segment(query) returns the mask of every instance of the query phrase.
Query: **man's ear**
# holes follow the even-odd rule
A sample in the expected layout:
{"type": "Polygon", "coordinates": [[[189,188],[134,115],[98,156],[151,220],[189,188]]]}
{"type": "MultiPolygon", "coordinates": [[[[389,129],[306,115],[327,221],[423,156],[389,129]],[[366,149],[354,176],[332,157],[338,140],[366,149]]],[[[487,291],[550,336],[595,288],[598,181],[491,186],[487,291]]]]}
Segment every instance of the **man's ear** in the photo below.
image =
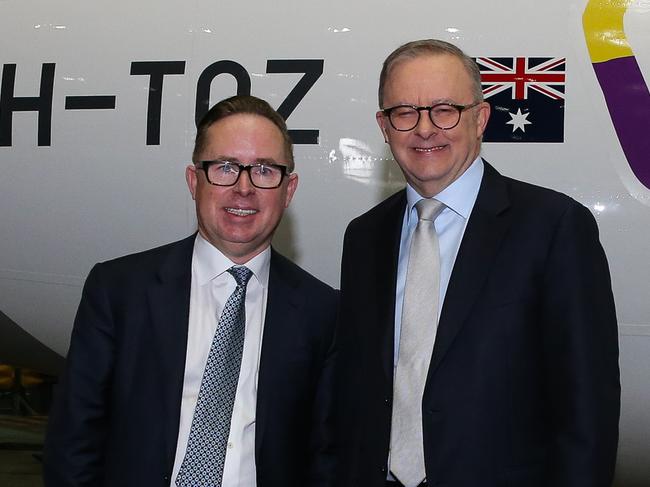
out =
{"type": "Polygon", "coordinates": [[[480,138],[482,137],[488,122],[491,112],[491,107],[489,103],[484,101],[480,103],[477,107],[477,137],[480,138]]]}
{"type": "Polygon", "coordinates": [[[185,172],[186,181],[193,200],[195,199],[196,191],[198,180],[198,176],[196,172],[197,170],[195,164],[191,164],[186,167],[185,172]]]}
{"type": "Polygon", "coordinates": [[[289,179],[287,187],[287,192],[285,202],[285,207],[286,209],[289,205],[297,188],[298,184],[298,174],[293,173],[288,176],[289,179]]]}
{"type": "Polygon", "coordinates": [[[389,140],[387,123],[387,118],[381,110],[380,110],[376,112],[376,120],[382,133],[385,142],[388,143],[389,140]]]}

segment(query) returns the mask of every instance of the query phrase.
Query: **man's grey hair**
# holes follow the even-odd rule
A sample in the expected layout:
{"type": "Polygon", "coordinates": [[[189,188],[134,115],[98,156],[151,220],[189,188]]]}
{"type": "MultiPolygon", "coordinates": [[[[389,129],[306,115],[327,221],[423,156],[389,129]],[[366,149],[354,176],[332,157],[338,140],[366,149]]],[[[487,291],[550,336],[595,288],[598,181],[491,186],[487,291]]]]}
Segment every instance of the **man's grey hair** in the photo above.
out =
{"type": "Polygon", "coordinates": [[[383,109],[383,101],[385,84],[391,71],[396,64],[407,59],[414,59],[423,56],[431,56],[450,55],[455,57],[461,61],[471,79],[474,102],[483,101],[480,72],[479,68],[475,61],[464,53],[460,48],[448,42],[436,39],[424,39],[409,42],[400,46],[389,55],[385,60],[380,74],[378,96],[379,107],[383,109]]]}

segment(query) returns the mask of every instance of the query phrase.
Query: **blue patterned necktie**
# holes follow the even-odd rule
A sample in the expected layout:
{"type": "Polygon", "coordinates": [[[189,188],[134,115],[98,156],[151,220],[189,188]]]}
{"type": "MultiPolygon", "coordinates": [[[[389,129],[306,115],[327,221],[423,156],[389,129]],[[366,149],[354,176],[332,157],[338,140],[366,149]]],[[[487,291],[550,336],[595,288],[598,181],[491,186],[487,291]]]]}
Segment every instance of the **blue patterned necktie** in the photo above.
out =
{"type": "Polygon", "coordinates": [[[221,486],[233,407],[240,371],[245,331],[245,298],[247,282],[253,274],[246,266],[231,267],[228,271],[235,279],[237,286],[228,299],[221,314],[209,353],[198,396],[191,427],[185,456],[175,482],[178,487],[217,487],[221,486]]]}

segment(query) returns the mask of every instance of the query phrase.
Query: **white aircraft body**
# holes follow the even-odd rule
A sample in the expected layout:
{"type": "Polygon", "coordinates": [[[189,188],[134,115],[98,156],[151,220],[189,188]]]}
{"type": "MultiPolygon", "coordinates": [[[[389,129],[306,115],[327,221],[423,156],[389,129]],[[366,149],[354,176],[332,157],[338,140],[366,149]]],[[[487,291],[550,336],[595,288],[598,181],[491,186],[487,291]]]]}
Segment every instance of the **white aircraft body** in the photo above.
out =
{"type": "Polygon", "coordinates": [[[409,1],[222,1],[120,0],[85,2],[70,0],[0,0],[0,334],[0,361],[57,373],[65,352],[84,280],[93,263],[179,239],[196,230],[193,204],[183,178],[193,145],[196,119],[218,100],[236,93],[250,93],[266,99],[286,117],[294,138],[300,187],[273,243],[278,249],[333,286],[337,286],[343,233],[349,221],[404,185],[403,179],[375,123],[379,67],[387,54],[404,41],[433,37],[453,42],[477,59],[482,71],[486,99],[493,105],[492,119],[482,155],[502,173],[564,192],[579,200],[595,214],[609,260],[619,319],[623,397],[617,485],[641,485],[650,478],[650,415],[650,242],[650,2],[646,0],[579,0],[409,1]]]}

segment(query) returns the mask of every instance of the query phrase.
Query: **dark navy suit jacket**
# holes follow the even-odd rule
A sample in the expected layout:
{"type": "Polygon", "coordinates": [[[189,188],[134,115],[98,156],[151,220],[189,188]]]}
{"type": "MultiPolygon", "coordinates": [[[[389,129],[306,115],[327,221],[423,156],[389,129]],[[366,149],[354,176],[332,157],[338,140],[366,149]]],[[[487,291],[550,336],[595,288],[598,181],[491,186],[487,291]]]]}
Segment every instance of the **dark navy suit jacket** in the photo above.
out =
{"type": "MultiPolygon", "coordinates": [[[[132,486],[136,487],[169,486],[177,440],[187,339],[193,243],[192,236],[179,242],[96,265],[88,276],[74,326],[61,393],[51,413],[45,451],[44,478],[46,486],[132,486]]],[[[331,485],[333,462],[330,436],[331,374],[334,351],[333,342],[338,303],[338,293],[272,250],[267,306],[260,362],[256,413],[255,454],[258,487],[295,487],[331,485]]]]}
{"type": "MultiPolygon", "coordinates": [[[[428,487],[594,487],[611,485],[617,448],[620,391],[616,318],[608,267],[592,214],[584,207],[565,195],[500,176],[488,163],[454,266],[441,314],[422,403],[425,461],[428,487]]],[[[339,350],[341,365],[341,436],[347,440],[343,486],[384,487],[390,435],[393,367],[395,291],[401,228],[406,204],[405,191],[401,191],[350,223],[345,238],[342,263],[339,350]]]]}

